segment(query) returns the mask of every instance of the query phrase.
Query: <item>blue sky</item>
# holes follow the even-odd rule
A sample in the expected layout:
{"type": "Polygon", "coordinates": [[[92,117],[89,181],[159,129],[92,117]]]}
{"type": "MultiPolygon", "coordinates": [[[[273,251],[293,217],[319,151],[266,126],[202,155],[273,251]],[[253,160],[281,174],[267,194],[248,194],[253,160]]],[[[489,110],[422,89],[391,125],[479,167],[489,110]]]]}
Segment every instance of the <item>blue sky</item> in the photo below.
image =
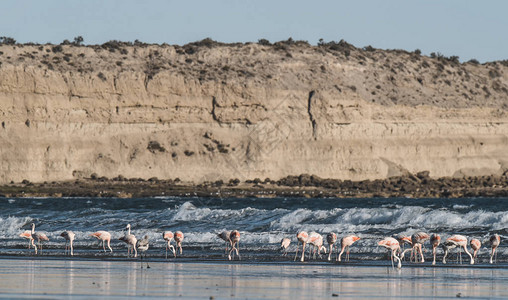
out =
{"type": "Polygon", "coordinates": [[[98,44],[111,40],[133,41],[137,39],[150,43],[184,44],[208,37],[223,42],[247,42],[265,38],[273,42],[291,37],[296,40],[306,40],[315,45],[321,37],[326,41],[343,39],[358,47],[370,45],[376,48],[413,50],[419,49],[425,54],[440,52],[446,56],[458,55],[463,62],[476,57],[480,62],[508,59],[508,1],[501,0],[493,1],[452,0],[340,1],[260,0],[174,1],[152,0],[138,1],[124,0],[120,1],[96,0],[81,1],[67,0],[2,0],[0,4],[0,36],[11,36],[19,42],[59,43],[65,39],[71,40],[78,35],[83,36],[86,44],[98,44]]]}

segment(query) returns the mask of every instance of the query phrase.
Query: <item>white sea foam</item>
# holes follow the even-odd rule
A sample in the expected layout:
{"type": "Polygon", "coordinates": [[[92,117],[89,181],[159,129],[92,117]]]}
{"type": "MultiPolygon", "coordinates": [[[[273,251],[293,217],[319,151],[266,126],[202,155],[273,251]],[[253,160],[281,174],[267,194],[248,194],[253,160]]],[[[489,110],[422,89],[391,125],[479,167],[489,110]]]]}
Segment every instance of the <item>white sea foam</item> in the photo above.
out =
{"type": "Polygon", "coordinates": [[[23,231],[32,229],[27,227],[26,229],[20,228],[32,220],[30,217],[12,217],[10,216],[6,218],[0,218],[0,238],[6,239],[10,239],[14,237],[18,237],[20,233],[25,232],[23,231]]]}

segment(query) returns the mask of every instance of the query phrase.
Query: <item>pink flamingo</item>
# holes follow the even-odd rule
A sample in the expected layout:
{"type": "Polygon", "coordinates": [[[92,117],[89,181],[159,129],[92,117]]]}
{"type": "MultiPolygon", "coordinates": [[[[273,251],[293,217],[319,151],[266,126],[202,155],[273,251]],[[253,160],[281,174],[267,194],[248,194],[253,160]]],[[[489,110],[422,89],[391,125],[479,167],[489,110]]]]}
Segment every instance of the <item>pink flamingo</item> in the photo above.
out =
{"type": "Polygon", "coordinates": [[[452,235],[454,236],[449,237],[442,246],[445,252],[443,258],[443,264],[446,264],[446,257],[450,249],[452,249],[456,247],[459,247],[459,253],[460,263],[462,263],[461,252],[461,248],[464,248],[465,252],[469,255],[471,260],[469,264],[474,264],[474,259],[470,252],[467,249],[467,239],[465,236],[461,235],[452,235]]]}
{"type": "Polygon", "coordinates": [[[238,247],[240,238],[240,234],[238,230],[233,230],[230,235],[231,244],[231,248],[228,256],[229,260],[232,260],[231,253],[232,253],[234,249],[235,251],[239,261],[240,259],[240,257],[238,247]]]}
{"type": "Polygon", "coordinates": [[[430,242],[432,246],[433,260],[432,265],[435,265],[436,261],[436,249],[439,245],[441,240],[441,237],[437,234],[431,234],[430,238],[430,242]]]}
{"type": "Polygon", "coordinates": [[[128,247],[128,256],[129,258],[132,251],[133,249],[134,251],[134,258],[138,257],[137,256],[137,251],[136,246],[137,240],[135,236],[136,235],[131,234],[131,226],[129,223],[124,230],[128,230],[128,232],[122,237],[118,239],[126,243],[128,247]]]}
{"type": "Polygon", "coordinates": [[[473,251],[473,257],[476,261],[478,252],[480,250],[481,246],[481,242],[477,239],[473,239],[470,241],[470,245],[473,251]]]}
{"type": "MultiPolygon", "coordinates": [[[[400,244],[401,248],[405,248],[406,243],[407,244],[412,248],[412,244],[411,237],[406,236],[402,235],[399,235],[395,237],[399,243],[399,246],[400,244]]],[[[412,250],[411,254],[410,261],[412,260],[414,254],[412,250]]],[[[399,249],[399,253],[401,253],[403,249],[399,249]]]]}
{"type": "Polygon", "coordinates": [[[230,237],[231,231],[225,230],[220,233],[216,235],[224,241],[225,241],[226,246],[225,249],[225,256],[228,252],[229,246],[231,244],[231,240],[230,237]]]}
{"type": "Polygon", "coordinates": [[[163,238],[167,243],[165,248],[166,250],[166,258],[167,260],[167,255],[168,249],[172,251],[174,255],[175,258],[176,256],[176,251],[173,245],[171,245],[171,241],[173,240],[174,236],[173,232],[171,231],[164,231],[163,234],[163,238]]]}
{"type": "Polygon", "coordinates": [[[497,234],[492,234],[489,240],[492,250],[491,249],[490,264],[493,264],[493,260],[495,254],[496,258],[495,260],[497,260],[497,255],[496,250],[500,243],[500,236],[497,234]]]}
{"type": "Polygon", "coordinates": [[[417,232],[419,233],[416,233],[411,236],[411,240],[413,249],[415,249],[415,256],[416,258],[418,254],[418,252],[419,252],[421,256],[421,260],[422,264],[424,262],[424,258],[422,248],[423,243],[431,237],[426,233],[422,232],[417,232]]]}
{"type": "MultiPolygon", "coordinates": [[[[41,255],[42,253],[42,245],[41,241],[49,241],[49,239],[46,235],[46,234],[39,232],[34,232],[33,234],[32,232],[32,237],[34,240],[37,239],[39,247],[40,251],[41,249],[41,255]]],[[[34,244],[35,254],[37,254],[37,248],[34,244]]]]}
{"type": "Polygon", "coordinates": [[[286,256],[288,252],[289,244],[290,246],[291,240],[288,238],[283,238],[281,241],[281,246],[280,248],[283,252],[282,256],[286,256]]]}
{"type": "Polygon", "coordinates": [[[360,240],[360,237],[353,235],[348,235],[350,236],[343,237],[341,240],[341,251],[337,259],[339,261],[341,261],[341,257],[345,250],[346,248],[346,260],[349,261],[349,257],[350,247],[352,245],[357,241],[360,240]]]}
{"type": "Polygon", "coordinates": [[[184,234],[180,231],[176,231],[174,237],[174,239],[176,243],[177,248],[179,248],[180,252],[180,256],[183,252],[182,247],[182,244],[181,244],[184,238],[184,234]]]}
{"type": "Polygon", "coordinates": [[[329,252],[328,261],[331,261],[332,251],[333,253],[333,247],[337,240],[337,236],[334,232],[330,232],[329,234],[328,232],[326,239],[327,237],[327,242],[329,245],[329,252]]]}
{"type": "MultiPolygon", "coordinates": [[[[297,233],[297,239],[299,243],[302,243],[302,251],[301,262],[303,262],[304,261],[305,247],[309,237],[308,233],[304,231],[301,231],[297,233]]],[[[298,250],[299,248],[297,244],[297,249],[294,260],[296,261],[298,254],[298,250]]]]}
{"type": "Polygon", "coordinates": [[[33,245],[35,249],[34,238],[33,240],[32,235],[35,231],[35,224],[33,223],[31,224],[32,228],[30,232],[30,230],[27,230],[20,234],[19,236],[28,240],[28,249],[30,249],[31,245],[33,245]]]}
{"type": "MultiPolygon", "coordinates": [[[[387,237],[382,240],[378,242],[378,245],[383,247],[391,251],[391,255],[392,259],[393,257],[398,261],[397,268],[400,269],[402,265],[401,262],[401,258],[398,257],[396,253],[400,248],[400,245],[398,241],[394,238],[390,237],[387,237]]],[[[393,262],[393,258],[392,261],[392,267],[394,267],[393,262]]]]}
{"type": "Polygon", "coordinates": [[[65,256],[70,248],[70,255],[73,256],[73,242],[75,238],[75,233],[74,233],[71,231],[65,231],[60,234],[61,238],[62,237],[66,240],[65,249],[65,256]],[[69,243],[70,245],[68,246],[67,244],[69,243]]]}
{"type": "Polygon", "coordinates": [[[321,259],[321,254],[320,254],[322,250],[326,253],[326,249],[323,245],[324,241],[322,235],[319,235],[321,234],[315,232],[311,232],[308,239],[307,243],[313,246],[313,257],[315,260],[316,256],[316,251],[318,255],[321,259]]]}
{"type": "Polygon", "coordinates": [[[105,253],[106,251],[105,246],[105,242],[107,242],[107,245],[111,253],[112,252],[113,252],[112,248],[110,246],[111,235],[109,232],[105,231],[98,231],[91,234],[90,235],[91,237],[95,237],[96,238],[100,241],[102,241],[103,249],[105,253]]]}

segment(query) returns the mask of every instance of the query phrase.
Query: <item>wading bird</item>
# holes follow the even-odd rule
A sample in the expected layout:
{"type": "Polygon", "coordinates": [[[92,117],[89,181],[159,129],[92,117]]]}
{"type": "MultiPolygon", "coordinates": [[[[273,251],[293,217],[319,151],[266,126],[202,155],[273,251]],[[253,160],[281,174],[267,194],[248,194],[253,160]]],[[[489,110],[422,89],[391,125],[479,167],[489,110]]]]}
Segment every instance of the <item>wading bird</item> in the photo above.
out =
{"type": "Polygon", "coordinates": [[[143,268],[143,255],[144,255],[147,266],[147,269],[150,268],[150,267],[147,260],[146,262],[146,251],[148,250],[149,246],[149,239],[148,235],[145,235],[143,239],[138,240],[136,243],[136,247],[140,252],[141,268],[143,268]]]}
{"type": "MultiPolygon", "coordinates": [[[[323,250],[326,255],[326,249],[323,245],[324,241],[323,236],[316,232],[311,232],[308,239],[307,243],[313,246],[313,251],[312,251],[314,260],[316,257],[316,251],[318,255],[320,259],[321,257],[321,251],[323,250]]],[[[309,249],[309,260],[311,254],[309,249]]]]}
{"type": "Polygon", "coordinates": [[[280,248],[283,252],[282,256],[286,256],[288,252],[289,244],[290,246],[291,240],[288,238],[283,238],[281,241],[281,246],[280,248]]]}
{"type": "Polygon", "coordinates": [[[183,252],[182,247],[182,242],[184,238],[184,234],[180,231],[176,231],[174,237],[174,239],[176,243],[176,247],[179,248],[180,252],[180,256],[183,252]]]}
{"type": "Polygon", "coordinates": [[[131,226],[129,223],[124,230],[128,230],[128,232],[122,237],[118,239],[126,243],[128,247],[128,256],[129,258],[132,251],[133,249],[134,251],[134,257],[137,257],[137,253],[136,244],[137,240],[135,236],[136,235],[131,234],[131,226]]]}
{"type": "MultiPolygon", "coordinates": [[[[301,262],[303,262],[304,261],[305,249],[306,244],[309,237],[308,233],[304,231],[301,231],[297,233],[297,239],[299,243],[302,243],[302,251],[301,262]]],[[[296,261],[298,254],[299,245],[297,245],[297,248],[294,260],[296,261]]]]}
{"type": "MultiPolygon", "coordinates": [[[[382,240],[378,242],[378,245],[383,247],[391,251],[391,255],[392,267],[394,267],[393,262],[393,258],[395,258],[398,262],[396,267],[400,269],[402,265],[401,264],[401,258],[398,257],[396,252],[400,249],[400,245],[398,241],[394,238],[390,237],[387,237],[382,240]]],[[[404,255],[404,251],[402,255],[404,255]]]]}
{"type": "MultiPolygon", "coordinates": [[[[34,240],[37,239],[37,244],[39,245],[39,249],[42,254],[42,241],[49,241],[49,239],[46,235],[46,234],[39,232],[34,232],[33,234],[32,232],[32,237],[34,240]]],[[[35,254],[39,253],[37,251],[37,248],[34,244],[35,254]]]]}
{"type": "Polygon", "coordinates": [[[348,235],[350,236],[343,237],[341,240],[341,251],[338,256],[337,260],[340,261],[341,261],[341,257],[345,250],[346,248],[346,261],[349,261],[349,257],[350,247],[352,245],[357,241],[361,239],[360,238],[354,235],[348,235]]]}
{"type": "Polygon", "coordinates": [[[65,255],[66,255],[68,250],[70,250],[70,255],[73,256],[73,242],[75,238],[75,236],[74,232],[70,231],[65,231],[60,234],[61,238],[62,237],[66,240],[65,249],[65,255]],[[68,244],[69,242],[69,246],[68,244]]]}
{"type": "Polygon", "coordinates": [[[238,230],[233,230],[230,235],[231,244],[231,248],[228,256],[229,260],[233,260],[232,259],[231,253],[235,250],[235,251],[239,261],[240,259],[239,251],[238,247],[240,238],[240,234],[238,230]]]}
{"type": "Polygon", "coordinates": [[[112,252],[113,252],[112,248],[110,246],[111,235],[109,232],[105,231],[98,231],[91,234],[90,235],[91,237],[95,237],[96,238],[100,241],[102,241],[103,249],[105,253],[106,251],[105,246],[105,242],[107,242],[107,245],[111,253],[112,252]]]}
{"type": "Polygon", "coordinates": [[[176,256],[176,251],[174,247],[171,243],[174,237],[174,235],[172,231],[164,231],[163,234],[163,238],[167,243],[165,248],[166,252],[166,259],[168,258],[167,255],[168,249],[172,251],[175,258],[176,256]]]}
{"type": "Polygon", "coordinates": [[[461,235],[453,235],[446,240],[442,246],[443,249],[445,253],[444,252],[443,260],[443,264],[446,264],[446,257],[450,249],[452,249],[458,247],[459,249],[459,255],[460,263],[462,263],[461,252],[461,248],[464,248],[465,252],[469,255],[471,260],[469,264],[474,264],[474,260],[472,255],[471,254],[467,249],[467,239],[465,236],[461,235]]]}
{"type": "Polygon", "coordinates": [[[441,240],[441,237],[437,234],[431,234],[430,238],[430,242],[432,247],[433,259],[432,265],[435,265],[436,261],[436,249],[439,245],[441,240]]]}
{"type": "Polygon", "coordinates": [[[33,245],[35,249],[34,238],[33,240],[32,235],[35,231],[35,224],[33,223],[31,224],[32,228],[30,232],[30,230],[27,230],[20,234],[19,236],[28,240],[28,249],[30,249],[31,245],[33,245]]]}
{"type": "Polygon", "coordinates": [[[493,259],[495,255],[495,259],[494,260],[497,260],[497,255],[496,250],[500,243],[500,236],[497,234],[492,234],[489,240],[490,241],[491,249],[490,264],[494,264],[493,263],[493,259]]]}
{"type": "Polygon", "coordinates": [[[481,242],[477,239],[473,239],[470,241],[470,245],[473,251],[473,258],[476,262],[478,251],[480,250],[481,246],[481,242]]]}
{"type": "Polygon", "coordinates": [[[329,250],[328,261],[331,261],[332,251],[333,253],[333,247],[337,240],[337,235],[333,232],[331,232],[327,234],[326,238],[329,245],[329,250]]]}
{"type": "Polygon", "coordinates": [[[399,248],[399,253],[401,253],[404,249],[405,251],[405,245],[407,244],[410,246],[411,250],[410,262],[412,260],[414,255],[414,251],[412,249],[412,244],[411,237],[405,236],[401,234],[398,235],[394,237],[398,241],[401,248],[399,248]]]}
{"type": "Polygon", "coordinates": [[[422,232],[417,232],[419,233],[416,233],[411,236],[411,240],[413,249],[415,249],[415,262],[417,262],[418,253],[420,253],[422,263],[424,262],[424,258],[422,248],[423,243],[431,237],[426,233],[422,232]]]}
{"type": "Polygon", "coordinates": [[[225,230],[220,233],[216,235],[224,241],[225,241],[225,255],[227,255],[229,248],[230,243],[231,245],[231,241],[230,237],[231,231],[225,230]]]}

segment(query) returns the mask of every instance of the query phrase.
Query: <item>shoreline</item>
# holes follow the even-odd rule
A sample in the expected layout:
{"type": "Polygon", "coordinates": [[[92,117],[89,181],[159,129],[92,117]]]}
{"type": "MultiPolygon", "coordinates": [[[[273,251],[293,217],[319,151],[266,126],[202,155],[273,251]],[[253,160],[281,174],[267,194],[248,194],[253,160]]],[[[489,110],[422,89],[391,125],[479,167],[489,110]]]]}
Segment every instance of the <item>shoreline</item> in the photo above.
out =
{"type": "Polygon", "coordinates": [[[99,197],[114,198],[178,197],[244,198],[248,197],[271,198],[280,197],[333,198],[451,198],[478,197],[508,197],[508,170],[501,175],[497,175],[455,178],[450,177],[434,178],[429,177],[428,172],[392,177],[384,179],[356,181],[332,179],[323,179],[313,175],[304,174],[297,176],[288,176],[276,181],[266,178],[265,180],[255,179],[241,182],[237,179],[232,179],[227,183],[220,181],[197,184],[190,182],[182,182],[178,179],[160,180],[156,178],[145,179],[139,178],[127,178],[119,176],[112,179],[95,176],[88,178],[71,181],[32,183],[26,180],[20,183],[13,183],[0,185],[0,197],[13,197],[17,198],[28,197],[99,197]]]}
{"type": "MultiPolygon", "coordinates": [[[[223,258],[205,258],[185,257],[166,259],[162,256],[144,257],[142,262],[139,258],[116,257],[106,256],[94,256],[88,255],[71,257],[63,255],[37,255],[11,254],[0,254],[0,260],[22,260],[45,261],[73,261],[96,262],[109,262],[166,263],[197,264],[226,265],[273,265],[296,266],[346,267],[352,267],[356,268],[369,267],[383,267],[381,268],[391,267],[390,259],[364,260],[360,260],[345,262],[332,262],[324,260],[318,260],[301,262],[299,261],[275,259],[271,260],[260,260],[254,259],[234,260],[230,261],[223,258]]],[[[489,264],[488,262],[471,264],[466,263],[462,264],[452,263],[432,265],[431,260],[424,263],[417,263],[404,261],[402,267],[403,268],[462,269],[508,269],[508,263],[503,263],[489,264]]]]}
{"type": "Polygon", "coordinates": [[[506,269],[444,269],[437,272],[433,269],[419,268],[406,268],[390,270],[392,266],[353,268],[349,267],[339,268],[317,265],[307,267],[302,265],[214,264],[186,263],[153,263],[150,269],[142,268],[139,263],[107,262],[100,264],[89,261],[50,261],[4,260],[0,270],[0,278],[5,286],[0,296],[7,298],[44,298],[67,299],[70,295],[81,298],[159,298],[219,299],[232,298],[281,299],[312,299],[336,297],[355,298],[446,298],[466,297],[473,298],[506,299],[507,295],[505,284],[507,273],[506,269]]]}

